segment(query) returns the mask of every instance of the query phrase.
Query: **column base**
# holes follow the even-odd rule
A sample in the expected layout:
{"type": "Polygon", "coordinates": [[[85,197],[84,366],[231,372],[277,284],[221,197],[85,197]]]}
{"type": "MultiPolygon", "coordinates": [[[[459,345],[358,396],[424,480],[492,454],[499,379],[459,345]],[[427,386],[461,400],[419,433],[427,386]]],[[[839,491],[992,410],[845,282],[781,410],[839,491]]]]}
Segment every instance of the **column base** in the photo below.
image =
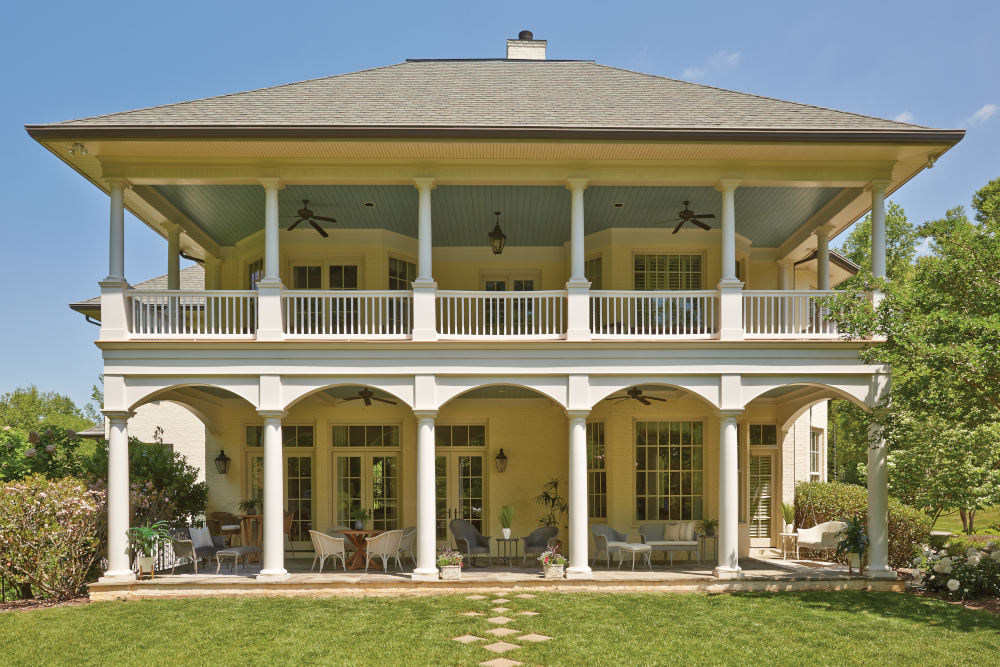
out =
{"type": "Polygon", "coordinates": [[[571,580],[593,580],[594,578],[593,572],[590,567],[583,566],[585,567],[571,567],[566,569],[566,579],[571,580]]]}
{"type": "Polygon", "coordinates": [[[719,332],[719,339],[726,341],[745,340],[745,332],[741,327],[739,329],[721,329],[719,332]]]}
{"type": "Polygon", "coordinates": [[[266,582],[275,582],[284,581],[290,578],[290,574],[285,570],[274,570],[273,571],[263,570],[256,578],[257,581],[266,582]]]}
{"type": "Polygon", "coordinates": [[[887,568],[883,570],[869,567],[865,569],[865,575],[874,579],[897,579],[897,573],[891,569],[887,568]]]}
{"type": "Polygon", "coordinates": [[[588,329],[569,329],[567,332],[567,336],[566,340],[571,341],[587,341],[591,340],[591,331],[588,329]]]}
{"type": "Polygon", "coordinates": [[[439,573],[437,569],[429,570],[419,569],[415,569],[411,574],[411,581],[439,581],[439,573]]]}
{"type": "Polygon", "coordinates": [[[733,568],[718,566],[713,571],[714,576],[720,579],[728,580],[733,579],[742,579],[746,576],[740,568],[733,568]]]}
{"type": "Polygon", "coordinates": [[[107,572],[98,579],[98,583],[124,583],[137,580],[137,576],[134,571],[128,570],[127,571],[111,572],[107,572]]]}
{"type": "Polygon", "coordinates": [[[284,333],[282,330],[258,329],[256,332],[256,340],[261,341],[280,341],[284,340],[284,333]]]}
{"type": "Polygon", "coordinates": [[[412,341],[436,341],[438,337],[438,332],[434,329],[412,329],[412,341]]]}

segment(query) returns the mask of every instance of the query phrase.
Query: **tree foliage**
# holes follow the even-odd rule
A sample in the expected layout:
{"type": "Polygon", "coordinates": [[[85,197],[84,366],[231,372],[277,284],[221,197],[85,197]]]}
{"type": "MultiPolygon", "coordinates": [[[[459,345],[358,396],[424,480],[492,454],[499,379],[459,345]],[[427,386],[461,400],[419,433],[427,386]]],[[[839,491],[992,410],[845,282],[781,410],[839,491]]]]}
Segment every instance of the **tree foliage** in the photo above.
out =
{"type": "Polygon", "coordinates": [[[78,477],[83,471],[84,458],[78,453],[81,441],[74,431],[55,426],[42,431],[26,431],[18,428],[4,427],[0,432],[0,481],[21,480],[31,475],[39,474],[51,479],[69,476],[78,477]]]}
{"type": "MultiPolygon", "coordinates": [[[[902,207],[890,201],[885,215],[886,237],[886,270],[888,279],[892,281],[905,280],[910,273],[920,238],[913,225],[909,223],[902,207]]],[[[872,227],[871,214],[863,220],[858,222],[839,248],[838,252],[862,268],[859,274],[840,284],[838,289],[865,289],[871,274],[871,241],[872,227]]]]}
{"type": "Polygon", "coordinates": [[[13,391],[0,396],[0,428],[8,427],[25,430],[44,430],[54,426],[64,429],[84,430],[97,423],[75,405],[71,398],[52,392],[40,392],[34,384],[26,388],[19,387],[13,391]]]}

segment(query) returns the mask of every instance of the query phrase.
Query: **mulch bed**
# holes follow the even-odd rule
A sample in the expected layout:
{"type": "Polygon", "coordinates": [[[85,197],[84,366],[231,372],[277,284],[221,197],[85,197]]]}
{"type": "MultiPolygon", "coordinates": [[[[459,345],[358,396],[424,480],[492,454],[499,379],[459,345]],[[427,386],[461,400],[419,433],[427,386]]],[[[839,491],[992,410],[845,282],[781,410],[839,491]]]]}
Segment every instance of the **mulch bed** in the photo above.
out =
{"type": "Polygon", "coordinates": [[[900,569],[896,571],[905,578],[912,580],[912,583],[908,584],[906,588],[906,593],[922,597],[939,600],[949,604],[962,606],[969,609],[981,610],[1000,615],[1000,598],[990,597],[968,600],[952,600],[944,598],[937,592],[920,588],[920,581],[915,577],[913,569],[900,569]]]}
{"type": "Polygon", "coordinates": [[[89,603],[89,598],[84,596],[63,601],[59,601],[48,599],[14,600],[14,601],[0,602],[0,613],[15,611],[31,611],[35,610],[59,607],[76,606],[84,605],[89,603]]]}

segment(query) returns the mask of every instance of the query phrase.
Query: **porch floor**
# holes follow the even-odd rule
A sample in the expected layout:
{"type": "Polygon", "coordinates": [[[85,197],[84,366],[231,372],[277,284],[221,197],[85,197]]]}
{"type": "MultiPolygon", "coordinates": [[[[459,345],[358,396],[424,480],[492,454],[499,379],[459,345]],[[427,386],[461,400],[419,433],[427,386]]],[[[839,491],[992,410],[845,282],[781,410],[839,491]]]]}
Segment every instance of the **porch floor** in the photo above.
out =
{"type": "Polygon", "coordinates": [[[224,565],[219,574],[215,575],[215,563],[209,568],[200,568],[199,574],[185,572],[187,566],[181,566],[173,576],[167,571],[141,581],[93,583],[89,587],[91,601],[125,598],[250,595],[327,597],[332,596],[387,596],[449,594],[490,592],[517,593],[530,589],[566,592],[712,592],[814,590],[869,590],[902,591],[906,583],[899,579],[875,579],[848,572],[846,567],[831,563],[755,558],[740,559],[744,579],[720,580],[713,575],[714,562],[676,561],[673,567],[656,559],[652,571],[646,566],[632,570],[628,561],[619,569],[614,561],[609,569],[599,560],[593,571],[593,578],[587,580],[543,579],[542,570],[529,559],[527,567],[500,565],[464,568],[460,581],[415,582],[409,578],[413,563],[405,562],[403,571],[393,568],[387,573],[373,570],[345,572],[331,569],[329,559],[322,575],[310,570],[312,556],[305,558],[285,558],[285,567],[290,576],[280,581],[257,581],[260,565],[253,562],[248,569],[240,566],[233,570],[224,565]]]}

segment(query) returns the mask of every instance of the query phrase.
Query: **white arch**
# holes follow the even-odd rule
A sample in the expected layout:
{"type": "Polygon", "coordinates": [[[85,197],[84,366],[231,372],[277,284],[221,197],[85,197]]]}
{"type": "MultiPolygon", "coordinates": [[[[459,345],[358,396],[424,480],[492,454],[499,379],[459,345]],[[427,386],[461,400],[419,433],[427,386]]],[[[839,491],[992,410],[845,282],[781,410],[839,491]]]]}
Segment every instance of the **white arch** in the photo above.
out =
{"type": "Polygon", "coordinates": [[[140,405],[157,399],[159,395],[178,388],[202,386],[223,389],[236,395],[250,403],[255,409],[259,407],[259,377],[227,377],[223,378],[205,377],[125,377],[124,381],[125,405],[127,410],[131,410],[140,405]]]}
{"type": "Polygon", "coordinates": [[[592,408],[611,395],[638,385],[659,385],[677,388],[686,391],[704,401],[714,409],[719,409],[720,383],[720,376],[590,376],[590,389],[589,404],[592,408]]]}
{"type": "Polygon", "coordinates": [[[744,406],[768,391],[788,386],[813,387],[824,390],[833,395],[828,397],[847,400],[865,409],[869,409],[874,398],[875,388],[873,375],[863,376],[811,376],[807,378],[799,376],[742,376],[741,399],[744,406]]]}
{"type": "Polygon", "coordinates": [[[341,376],[333,377],[281,376],[281,389],[282,409],[287,410],[303,399],[325,389],[340,386],[361,386],[376,389],[391,395],[412,409],[414,408],[414,377],[377,377],[341,376]]]}
{"type": "Polygon", "coordinates": [[[564,376],[543,377],[521,376],[486,376],[482,377],[436,377],[436,398],[435,405],[437,410],[452,400],[469,391],[482,387],[506,385],[526,388],[544,395],[565,409],[568,404],[568,379],[564,376]]]}

